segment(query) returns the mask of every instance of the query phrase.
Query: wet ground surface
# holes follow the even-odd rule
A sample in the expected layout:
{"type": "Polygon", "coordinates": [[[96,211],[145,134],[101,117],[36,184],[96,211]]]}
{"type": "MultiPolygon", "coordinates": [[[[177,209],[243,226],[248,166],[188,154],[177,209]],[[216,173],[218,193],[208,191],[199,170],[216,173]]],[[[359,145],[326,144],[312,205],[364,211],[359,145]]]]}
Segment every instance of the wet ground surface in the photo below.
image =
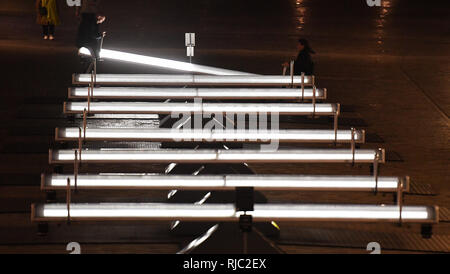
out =
{"type": "MultiPolygon", "coordinates": [[[[103,27],[108,33],[103,47],[185,61],[184,32],[195,32],[197,36],[195,63],[263,74],[281,74],[281,62],[295,55],[295,41],[300,36],[308,38],[315,50],[316,74],[319,87],[329,89],[329,102],[340,102],[343,107],[342,129],[357,126],[378,137],[364,146],[368,148],[385,147],[391,161],[382,167],[381,175],[410,176],[417,186],[427,187],[430,195],[409,195],[405,197],[405,204],[439,205],[444,208],[450,207],[449,167],[450,57],[449,19],[450,5],[445,1],[382,1],[382,7],[368,7],[364,1],[289,0],[275,1],[131,1],[124,7],[121,1],[109,1],[104,11],[108,18],[103,27]]],[[[53,170],[48,164],[48,148],[54,147],[54,127],[70,125],[62,113],[62,103],[67,99],[67,89],[71,84],[71,73],[82,71],[73,46],[77,23],[72,9],[61,6],[63,24],[57,28],[56,41],[51,42],[40,39],[40,26],[34,24],[33,8],[22,1],[8,2],[0,8],[0,35],[1,85],[0,162],[0,252],[65,253],[65,243],[78,240],[89,252],[113,252],[172,253],[179,249],[179,241],[168,234],[166,223],[144,224],[78,225],[51,227],[49,236],[36,237],[36,226],[29,222],[30,203],[46,201],[39,188],[41,172],[53,170]]],[[[365,253],[365,240],[380,241],[386,252],[411,252],[448,251],[422,239],[419,247],[407,243],[421,234],[417,225],[369,224],[282,224],[282,236],[277,241],[286,253],[365,253]],[[412,235],[403,240],[401,235],[412,235]]],[[[392,195],[341,193],[302,193],[266,192],[269,202],[392,203],[392,195]]],[[[310,174],[369,174],[368,166],[287,164],[283,165],[251,165],[255,173],[310,174]]],[[[79,193],[78,201],[134,201],[164,201],[167,193],[163,191],[141,192],[123,192],[79,193]]],[[[105,62],[98,67],[100,72],[119,72],[152,73],[161,71],[123,63],[105,62]]],[[[91,121],[91,125],[141,125],[153,127],[158,121],[91,121]]],[[[435,235],[448,244],[450,228],[448,223],[442,222],[434,228],[435,235]]],[[[164,165],[126,167],[125,172],[162,172],[164,165]]],[[[311,127],[311,123],[301,119],[287,119],[280,126],[284,128],[311,127]]],[[[317,121],[320,127],[327,127],[327,121],[317,121]]],[[[98,167],[86,167],[86,171],[98,171],[98,167]]],[[[114,171],[122,167],[101,167],[114,171]]],[[[57,198],[64,202],[64,194],[57,198]]]]}

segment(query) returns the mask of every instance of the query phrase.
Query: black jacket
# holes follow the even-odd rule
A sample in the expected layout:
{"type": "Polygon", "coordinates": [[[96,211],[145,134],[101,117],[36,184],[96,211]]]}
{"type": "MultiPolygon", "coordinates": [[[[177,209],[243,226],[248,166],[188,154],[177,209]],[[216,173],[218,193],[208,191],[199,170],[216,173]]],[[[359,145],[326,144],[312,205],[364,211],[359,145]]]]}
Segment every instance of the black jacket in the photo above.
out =
{"type": "Polygon", "coordinates": [[[82,13],[81,21],[78,30],[76,42],[76,45],[78,48],[85,47],[95,54],[98,59],[99,56],[100,46],[100,42],[102,37],[99,30],[99,26],[97,23],[97,15],[94,13],[82,13]]]}
{"type": "Polygon", "coordinates": [[[314,64],[312,60],[311,56],[307,51],[303,50],[301,51],[300,51],[294,64],[294,73],[295,75],[299,75],[303,72],[307,75],[313,75],[314,71],[314,64]]]}

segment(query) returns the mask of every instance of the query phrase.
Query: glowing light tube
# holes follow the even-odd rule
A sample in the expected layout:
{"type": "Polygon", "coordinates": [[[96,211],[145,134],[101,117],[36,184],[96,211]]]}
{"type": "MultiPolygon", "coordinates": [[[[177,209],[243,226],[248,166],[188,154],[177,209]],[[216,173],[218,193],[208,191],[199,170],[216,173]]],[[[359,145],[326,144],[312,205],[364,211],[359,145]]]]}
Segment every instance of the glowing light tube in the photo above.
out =
{"type": "MultiPolygon", "coordinates": [[[[102,150],[89,149],[87,150],[82,150],[81,161],[87,163],[153,163],[157,162],[170,163],[271,163],[350,163],[354,161],[354,163],[373,163],[377,160],[379,164],[385,162],[385,154],[383,149],[378,150],[368,149],[356,149],[353,154],[351,149],[297,149],[272,151],[250,150],[219,150],[201,149],[197,150],[177,149],[139,150],[116,149],[102,150]]],[[[51,164],[56,163],[68,164],[73,163],[75,157],[74,150],[49,150],[49,161],[51,164]]]]}
{"type": "MultiPolygon", "coordinates": [[[[70,218],[74,221],[110,221],[133,220],[156,220],[205,221],[238,221],[243,212],[236,211],[234,204],[175,204],[153,203],[94,203],[90,204],[70,204],[70,218]]],[[[272,221],[318,221],[371,222],[399,222],[400,212],[399,206],[393,205],[331,205],[309,204],[255,204],[253,212],[247,212],[253,216],[253,221],[259,222],[272,221]]],[[[67,221],[68,213],[66,204],[32,204],[32,221],[67,221]]],[[[403,206],[401,213],[402,222],[433,223],[438,222],[438,208],[423,206],[403,206]]]]}
{"type": "MultiPolygon", "coordinates": [[[[139,87],[99,87],[94,89],[92,98],[101,99],[134,99],[139,100],[148,99],[191,99],[195,98],[228,100],[233,99],[247,99],[270,100],[280,99],[289,100],[297,100],[302,98],[302,90],[297,88],[288,89],[286,88],[161,88],[139,87]]],[[[88,87],[76,87],[69,88],[68,97],[72,99],[79,99],[88,97],[88,87]]],[[[316,89],[316,100],[325,100],[327,95],[326,89],[316,89]]],[[[309,100],[313,99],[313,89],[309,88],[304,88],[303,99],[309,100]]]]}
{"type": "MultiPolygon", "coordinates": [[[[302,76],[294,76],[291,80],[291,76],[267,75],[262,76],[256,75],[229,75],[225,76],[203,75],[185,75],[163,74],[96,74],[96,83],[102,85],[129,86],[150,86],[154,85],[177,86],[202,86],[206,85],[213,86],[283,86],[290,85],[291,83],[298,86],[302,84],[302,76]]],[[[88,85],[91,81],[91,74],[74,74],[72,81],[74,85],[88,85]]],[[[303,84],[306,86],[312,86],[312,76],[303,76],[303,84]]]]}
{"type": "MultiPolygon", "coordinates": [[[[339,105],[324,103],[314,105],[307,103],[216,103],[175,103],[153,102],[90,102],[90,112],[94,114],[98,113],[109,114],[153,114],[157,113],[161,114],[182,113],[201,113],[205,114],[226,113],[244,114],[245,113],[277,113],[281,115],[312,115],[313,111],[315,115],[330,116],[334,116],[339,109],[339,105]]],[[[69,114],[83,113],[83,109],[88,109],[88,102],[64,102],[64,113],[69,114]]]]}
{"type": "MultiPolygon", "coordinates": [[[[307,175],[199,175],[195,176],[189,175],[163,175],[159,174],[147,175],[119,174],[97,175],[85,175],[79,174],[77,178],[77,189],[173,189],[196,190],[233,190],[237,187],[253,187],[257,190],[283,190],[288,191],[293,190],[316,191],[372,191],[376,188],[376,184],[374,176],[329,176],[307,175]]],[[[42,174],[41,179],[41,190],[65,190],[67,187],[67,178],[70,178],[71,186],[75,186],[74,175],[53,174],[49,175],[42,174]]],[[[382,192],[397,192],[400,180],[403,180],[403,192],[409,192],[409,176],[404,179],[396,177],[378,177],[377,191],[382,192]]]]}
{"type": "MultiPolygon", "coordinates": [[[[234,130],[178,129],[172,129],[158,128],[154,129],[140,128],[86,128],[86,135],[82,128],[82,135],[85,140],[94,141],[139,141],[168,142],[247,142],[262,143],[274,141],[296,143],[335,142],[335,135],[334,130],[319,129],[313,130],[234,130]]],[[[58,141],[77,141],[79,137],[79,128],[56,128],[55,133],[55,139],[58,141]]],[[[352,139],[352,130],[338,130],[337,135],[336,142],[341,143],[350,143],[352,139]]],[[[365,139],[365,130],[354,130],[354,139],[355,143],[364,143],[365,139]]]]}
{"type": "MultiPolygon", "coordinates": [[[[101,49],[99,56],[100,58],[126,62],[169,69],[180,71],[192,72],[209,74],[216,75],[253,75],[253,74],[245,72],[230,70],[219,68],[195,64],[154,57],[135,54],[118,51],[115,50],[101,49]]],[[[81,55],[92,56],[88,49],[83,47],[78,50],[81,55]]]]}

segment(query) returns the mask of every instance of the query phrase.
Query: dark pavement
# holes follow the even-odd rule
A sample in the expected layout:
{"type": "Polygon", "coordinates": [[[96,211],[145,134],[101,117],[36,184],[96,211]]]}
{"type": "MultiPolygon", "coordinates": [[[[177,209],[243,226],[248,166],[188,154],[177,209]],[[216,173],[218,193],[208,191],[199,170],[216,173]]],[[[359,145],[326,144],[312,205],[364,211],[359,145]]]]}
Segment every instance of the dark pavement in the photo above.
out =
{"type": "MultiPolygon", "coordinates": [[[[195,32],[197,36],[195,63],[262,74],[281,74],[281,62],[295,55],[296,38],[307,37],[315,51],[316,77],[319,87],[329,89],[328,102],[340,102],[343,107],[343,117],[361,123],[355,126],[380,137],[364,146],[368,148],[385,147],[391,161],[381,167],[381,175],[411,176],[414,184],[429,189],[429,195],[406,195],[405,204],[437,205],[450,209],[449,163],[450,57],[449,1],[385,0],[382,7],[368,7],[365,0],[347,0],[343,1],[311,0],[246,1],[232,0],[167,1],[129,0],[125,6],[122,1],[108,0],[104,9],[107,19],[102,28],[109,33],[103,47],[185,61],[184,32],[195,32]]],[[[166,224],[133,225],[129,224],[51,227],[51,233],[46,237],[35,236],[36,227],[29,222],[30,203],[45,201],[45,195],[39,190],[40,172],[52,171],[48,164],[48,148],[53,147],[54,127],[67,125],[62,112],[62,103],[66,100],[72,72],[82,72],[74,46],[77,23],[73,10],[61,3],[62,25],[57,27],[55,42],[41,40],[40,27],[34,23],[33,6],[30,1],[8,1],[0,6],[0,59],[2,63],[0,97],[0,252],[65,253],[65,243],[79,240],[87,252],[146,253],[174,253],[180,245],[166,233],[166,224]]],[[[419,235],[420,227],[414,225],[372,224],[284,224],[280,247],[290,253],[367,253],[362,243],[367,238],[382,242],[381,235],[414,235],[419,235]],[[337,232],[335,240],[313,241],[307,245],[299,235],[310,235],[309,228],[354,232],[360,239],[341,241],[337,232]]],[[[355,194],[267,192],[266,196],[273,202],[392,203],[392,195],[355,194]]],[[[368,174],[368,167],[291,164],[287,165],[251,165],[257,173],[314,174],[368,174]]],[[[384,252],[413,252],[450,251],[435,249],[429,243],[418,249],[406,243],[407,239],[385,244],[384,252]]],[[[106,61],[99,66],[99,72],[159,72],[150,68],[106,61]]],[[[121,193],[117,201],[127,201],[127,197],[155,201],[164,200],[165,192],[137,193],[121,193]]],[[[442,221],[433,231],[445,242],[450,243],[450,224],[442,221]]],[[[83,193],[79,199],[87,201],[95,196],[108,201],[109,193],[98,194],[83,193]]],[[[294,119],[280,124],[285,128],[300,128],[300,124],[294,119]]],[[[351,124],[342,124],[343,129],[351,124]]]]}

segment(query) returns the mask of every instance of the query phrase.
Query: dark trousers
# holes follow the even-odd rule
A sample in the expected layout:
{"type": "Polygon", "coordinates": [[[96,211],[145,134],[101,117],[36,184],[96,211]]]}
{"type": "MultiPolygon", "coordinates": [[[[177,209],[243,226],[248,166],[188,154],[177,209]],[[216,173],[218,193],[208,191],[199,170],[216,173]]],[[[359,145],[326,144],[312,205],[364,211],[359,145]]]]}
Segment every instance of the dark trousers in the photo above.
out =
{"type": "Polygon", "coordinates": [[[50,25],[42,25],[43,33],[43,35],[47,35],[45,36],[52,35],[53,37],[55,30],[55,25],[48,24],[50,25]]]}

